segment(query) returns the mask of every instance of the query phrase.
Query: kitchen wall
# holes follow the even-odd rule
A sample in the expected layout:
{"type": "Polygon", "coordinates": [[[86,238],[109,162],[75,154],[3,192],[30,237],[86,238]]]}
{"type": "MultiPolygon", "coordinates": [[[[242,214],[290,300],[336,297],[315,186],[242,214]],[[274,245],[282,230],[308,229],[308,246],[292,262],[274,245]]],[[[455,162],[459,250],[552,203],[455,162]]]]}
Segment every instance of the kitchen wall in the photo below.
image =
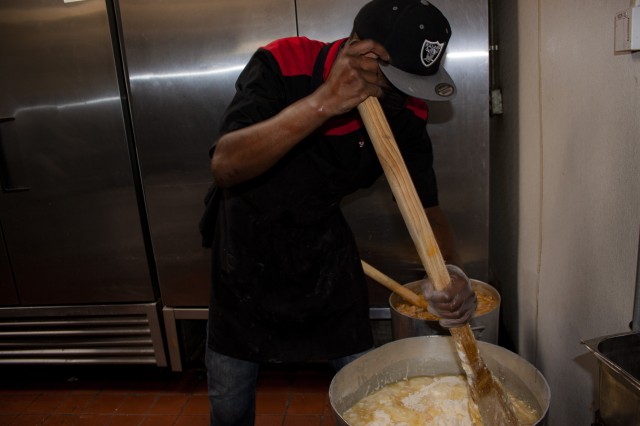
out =
{"type": "Polygon", "coordinates": [[[504,114],[492,117],[491,127],[491,280],[502,293],[506,337],[511,338],[518,352],[541,370],[550,384],[552,396],[548,425],[592,424],[598,402],[598,364],[580,342],[593,337],[628,331],[632,316],[640,221],[640,53],[614,54],[614,15],[631,6],[633,0],[517,0],[493,0],[495,42],[499,47],[496,57],[494,87],[502,89],[504,114]]]}

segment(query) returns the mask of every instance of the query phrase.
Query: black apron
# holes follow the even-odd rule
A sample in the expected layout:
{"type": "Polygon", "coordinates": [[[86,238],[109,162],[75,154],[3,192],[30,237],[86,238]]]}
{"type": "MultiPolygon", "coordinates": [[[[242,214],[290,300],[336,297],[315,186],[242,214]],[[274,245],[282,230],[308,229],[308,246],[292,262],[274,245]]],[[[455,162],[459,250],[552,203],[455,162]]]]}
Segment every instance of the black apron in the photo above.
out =
{"type": "MultiPolygon", "coordinates": [[[[218,206],[212,244],[212,283],[209,318],[209,348],[226,355],[253,361],[292,362],[337,358],[366,350],[374,346],[370,327],[368,293],[354,237],[339,207],[342,197],[364,186],[370,185],[382,171],[364,129],[357,134],[331,142],[318,131],[300,143],[270,170],[259,177],[218,194],[218,206]]],[[[328,44],[316,61],[313,81],[317,86],[322,82],[322,72],[328,44]]]]}

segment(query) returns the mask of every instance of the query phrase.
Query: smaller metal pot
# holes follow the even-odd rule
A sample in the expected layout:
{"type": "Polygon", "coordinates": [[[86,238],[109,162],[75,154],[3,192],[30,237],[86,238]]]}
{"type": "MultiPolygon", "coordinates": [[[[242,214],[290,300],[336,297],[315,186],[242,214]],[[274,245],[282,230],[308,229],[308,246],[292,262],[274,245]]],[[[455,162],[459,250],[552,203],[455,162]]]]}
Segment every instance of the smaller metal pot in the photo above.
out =
{"type": "MultiPolygon", "coordinates": [[[[427,320],[411,317],[400,312],[397,308],[401,303],[406,303],[399,295],[392,293],[389,299],[392,327],[392,335],[394,340],[410,337],[437,335],[449,335],[448,331],[439,325],[438,321],[434,320],[427,320]]],[[[471,284],[476,294],[482,293],[489,296],[497,302],[494,308],[487,312],[473,317],[470,323],[471,328],[477,340],[483,341],[494,344],[498,344],[499,324],[499,317],[501,297],[495,288],[488,284],[477,280],[471,279],[471,284]]],[[[420,292],[421,281],[416,281],[403,285],[407,288],[414,292],[420,292]]]]}

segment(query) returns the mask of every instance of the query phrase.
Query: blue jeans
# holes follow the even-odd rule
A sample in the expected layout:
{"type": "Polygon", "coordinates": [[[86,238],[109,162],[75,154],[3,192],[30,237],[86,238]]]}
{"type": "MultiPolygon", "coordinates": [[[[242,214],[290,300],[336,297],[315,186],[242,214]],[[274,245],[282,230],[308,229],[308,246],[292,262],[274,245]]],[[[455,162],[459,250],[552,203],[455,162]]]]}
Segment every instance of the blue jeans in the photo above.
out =
{"type": "MultiPolygon", "coordinates": [[[[256,386],[260,364],[237,359],[214,352],[207,347],[205,357],[205,364],[207,369],[208,393],[210,404],[210,426],[253,426],[255,421],[256,386]]],[[[337,371],[366,352],[360,353],[330,360],[329,364],[337,371]]]]}

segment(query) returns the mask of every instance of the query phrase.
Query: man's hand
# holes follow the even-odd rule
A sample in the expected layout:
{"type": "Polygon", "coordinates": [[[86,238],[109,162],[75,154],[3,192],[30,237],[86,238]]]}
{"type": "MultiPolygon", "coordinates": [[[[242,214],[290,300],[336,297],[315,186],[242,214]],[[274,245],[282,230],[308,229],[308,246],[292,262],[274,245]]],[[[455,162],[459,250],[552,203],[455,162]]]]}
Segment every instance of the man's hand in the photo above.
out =
{"type": "Polygon", "coordinates": [[[440,318],[439,324],[446,328],[450,328],[462,326],[468,322],[472,317],[476,309],[477,303],[477,299],[469,280],[461,269],[452,265],[446,265],[452,281],[443,291],[437,291],[431,282],[428,278],[424,280],[423,294],[429,305],[429,311],[440,318]]]}
{"type": "Polygon", "coordinates": [[[339,53],[324,84],[318,89],[319,103],[322,110],[330,116],[339,115],[350,111],[370,96],[381,97],[383,90],[388,84],[379,67],[379,61],[389,62],[390,56],[382,45],[372,40],[359,40],[356,36],[352,36],[345,44],[339,53]]]}

